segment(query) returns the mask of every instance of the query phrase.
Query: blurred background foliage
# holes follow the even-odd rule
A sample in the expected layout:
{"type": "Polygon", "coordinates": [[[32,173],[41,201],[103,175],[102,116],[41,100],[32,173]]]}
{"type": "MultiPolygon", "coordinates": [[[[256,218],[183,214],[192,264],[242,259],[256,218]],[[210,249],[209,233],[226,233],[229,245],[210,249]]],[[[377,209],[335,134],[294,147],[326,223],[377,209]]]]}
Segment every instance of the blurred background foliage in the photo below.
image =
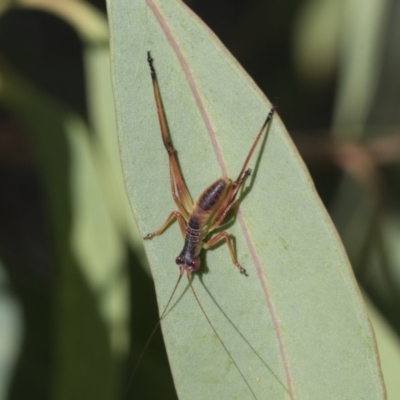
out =
{"type": "MultiPolygon", "coordinates": [[[[157,309],[146,261],[125,194],[120,168],[110,76],[107,19],[105,1],[3,0],[0,4],[0,214],[0,399],[123,399],[133,364],[157,319],[157,309]]],[[[358,281],[364,291],[377,336],[389,400],[400,398],[400,348],[400,217],[399,213],[400,179],[400,3],[395,0],[261,0],[231,1],[187,0],[187,4],[209,25],[272,101],[277,100],[280,114],[311,173],[319,193],[334,221],[346,247],[358,281]]],[[[137,378],[145,387],[149,398],[175,398],[160,333],[148,350],[137,378]]]]}

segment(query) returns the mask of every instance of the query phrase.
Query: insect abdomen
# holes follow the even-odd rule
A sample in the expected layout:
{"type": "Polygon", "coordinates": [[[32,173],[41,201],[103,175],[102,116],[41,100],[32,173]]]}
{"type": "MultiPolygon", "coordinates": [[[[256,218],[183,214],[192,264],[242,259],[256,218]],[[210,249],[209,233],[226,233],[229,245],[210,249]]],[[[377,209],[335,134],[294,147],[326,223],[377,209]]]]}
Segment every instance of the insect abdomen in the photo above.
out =
{"type": "Polygon", "coordinates": [[[222,178],[216,181],[212,184],[201,194],[196,203],[191,214],[187,225],[184,248],[180,256],[186,260],[192,259],[194,257],[198,256],[202,247],[202,241],[207,231],[205,227],[211,217],[214,213],[215,209],[219,206],[225,195],[229,180],[222,178]]]}
{"type": "Polygon", "coordinates": [[[215,205],[219,203],[219,201],[227,186],[227,181],[223,179],[219,179],[212,184],[203,192],[198,201],[198,205],[202,210],[207,211],[212,210],[215,205]]]}

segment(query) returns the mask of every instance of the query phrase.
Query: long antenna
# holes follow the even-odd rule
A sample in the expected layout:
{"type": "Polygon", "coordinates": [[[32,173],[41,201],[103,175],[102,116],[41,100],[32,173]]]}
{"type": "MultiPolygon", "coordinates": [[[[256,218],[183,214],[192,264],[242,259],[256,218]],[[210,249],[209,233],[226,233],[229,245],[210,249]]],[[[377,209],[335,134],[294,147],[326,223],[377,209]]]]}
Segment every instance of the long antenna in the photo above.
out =
{"type": "Polygon", "coordinates": [[[192,284],[191,277],[190,279],[190,274],[187,274],[189,285],[200,308],[208,323],[212,329],[214,333],[225,350],[231,360],[242,377],[247,386],[255,399],[257,400],[257,398],[254,392],[250,386],[248,382],[243,373],[236,362],[233,358],[231,354],[214,327],[201,304],[192,284]]]}
{"type": "Polygon", "coordinates": [[[159,319],[146,342],[146,343],[141,352],[132,371],[125,390],[124,396],[127,395],[129,389],[133,379],[142,360],[149,345],[159,326],[161,322],[161,321],[165,315],[168,308],[177,289],[179,284],[182,277],[182,273],[180,273],[176,283],[167,303],[159,319]]]}

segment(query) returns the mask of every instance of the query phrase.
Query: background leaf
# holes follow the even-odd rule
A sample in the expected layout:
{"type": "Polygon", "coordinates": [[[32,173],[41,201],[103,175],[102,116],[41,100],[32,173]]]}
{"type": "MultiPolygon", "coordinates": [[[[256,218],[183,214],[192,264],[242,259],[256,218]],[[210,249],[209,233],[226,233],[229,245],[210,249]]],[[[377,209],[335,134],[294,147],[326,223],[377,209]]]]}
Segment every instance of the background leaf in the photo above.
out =
{"type": "MultiPolygon", "coordinates": [[[[238,257],[251,276],[245,280],[232,266],[225,245],[209,251],[203,259],[203,270],[194,280],[194,287],[209,317],[244,374],[257,398],[351,398],[376,399],[384,397],[374,338],[362,302],[346,257],[333,227],[317,197],[310,179],[277,116],[257,162],[248,194],[243,200],[237,221],[229,229],[236,239],[238,257]]],[[[270,107],[260,92],[207,28],[178,1],[113,1],[109,0],[109,13],[111,24],[115,96],[122,162],[127,190],[137,223],[143,234],[158,228],[174,206],[170,195],[167,156],[161,142],[145,52],[151,50],[157,69],[170,130],[189,189],[194,197],[219,176],[227,172],[233,177],[237,174],[255,135],[270,107]]],[[[252,398],[250,391],[211,330],[189,290],[182,284],[172,309],[163,322],[163,332],[178,394],[181,399],[212,398],[252,398]]],[[[174,225],[161,237],[153,239],[146,248],[156,286],[160,309],[164,307],[179,273],[173,262],[183,243],[178,228],[174,225]]]]}

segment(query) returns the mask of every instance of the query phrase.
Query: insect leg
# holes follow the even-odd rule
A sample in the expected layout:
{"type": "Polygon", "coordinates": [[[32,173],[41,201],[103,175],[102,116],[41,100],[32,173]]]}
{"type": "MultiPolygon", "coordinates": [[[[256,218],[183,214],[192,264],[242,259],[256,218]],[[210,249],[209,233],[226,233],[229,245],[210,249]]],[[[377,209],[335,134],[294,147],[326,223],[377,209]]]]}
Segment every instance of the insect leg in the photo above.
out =
{"type": "Polygon", "coordinates": [[[253,143],[253,144],[247,156],[240,172],[236,180],[232,184],[226,195],[226,198],[217,211],[214,215],[210,223],[209,231],[216,229],[224,220],[226,216],[233,204],[235,204],[237,194],[247,178],[251,175],[251,170],[247,168],[247,166],[262,135],[271,121],[275,111],[275,106],[273,106],[269,112],[266,119],[263,124],[253,143]]]}
{"type": "Polygon", "coordinates": [[[173,211],[168,217],[166,221],[164,223],[158,230],[148,234],[143,238],[146,240],[152,239],[155,236],[161,235],[172,221],[175,219],[177,219],[183,237],[185,237],[186,231],[185,217],[179,212],[177,211],[173,211]]]}
{"type": "Polygon", "coordinates": [[[193,207],[193,202],[182,176],[178,163],[175,150],[171,142],[169,134],[168,126],[160,93],[156,72],[150,52],[149,51],[147,59],[149,64],[151,75],[155,100],[157,111],[163,143],[169,157],[170,179],[172,196],[179,210],[187,220],[193,207]]]}
{"type": "Polygon", "coordinates": [[[245,269],[241,266],[237,260],[233,247],[233,245],[230,236],[226,231],[222,231],[208,241],[203,244],[203,249],[208,249],[212,247],[217,244],[220,240],[225,240],[228,246],[231,258],[234,265],[239,269],[240,273],[246,275],[247,277],[247,273],[245,269]]]}
{"type": "Polygon", "coordinates": [[[277,108],[273,105],[268,114],[259,132],[256,137],[250,150],[247,156],[240,172],[237,179],[236,179],[235,183],[239,183],[240,181],[247,172],[248,171],[247,166],[261,137],[267,128],[267,126],[271,121],[276,109],[277,108]]]}
{"type": "Polygon", "coordinates": [[[237,183],[236,181],[232,184],[227,193],[226,198],[214,215],[210,223],[209,231],[216,229],[225,219],[227,214],[231,208],[235,203],[237,194],[247,178],[250,176],[250,169],[247,169],[244,173],[240,180],[237,183]]]}

